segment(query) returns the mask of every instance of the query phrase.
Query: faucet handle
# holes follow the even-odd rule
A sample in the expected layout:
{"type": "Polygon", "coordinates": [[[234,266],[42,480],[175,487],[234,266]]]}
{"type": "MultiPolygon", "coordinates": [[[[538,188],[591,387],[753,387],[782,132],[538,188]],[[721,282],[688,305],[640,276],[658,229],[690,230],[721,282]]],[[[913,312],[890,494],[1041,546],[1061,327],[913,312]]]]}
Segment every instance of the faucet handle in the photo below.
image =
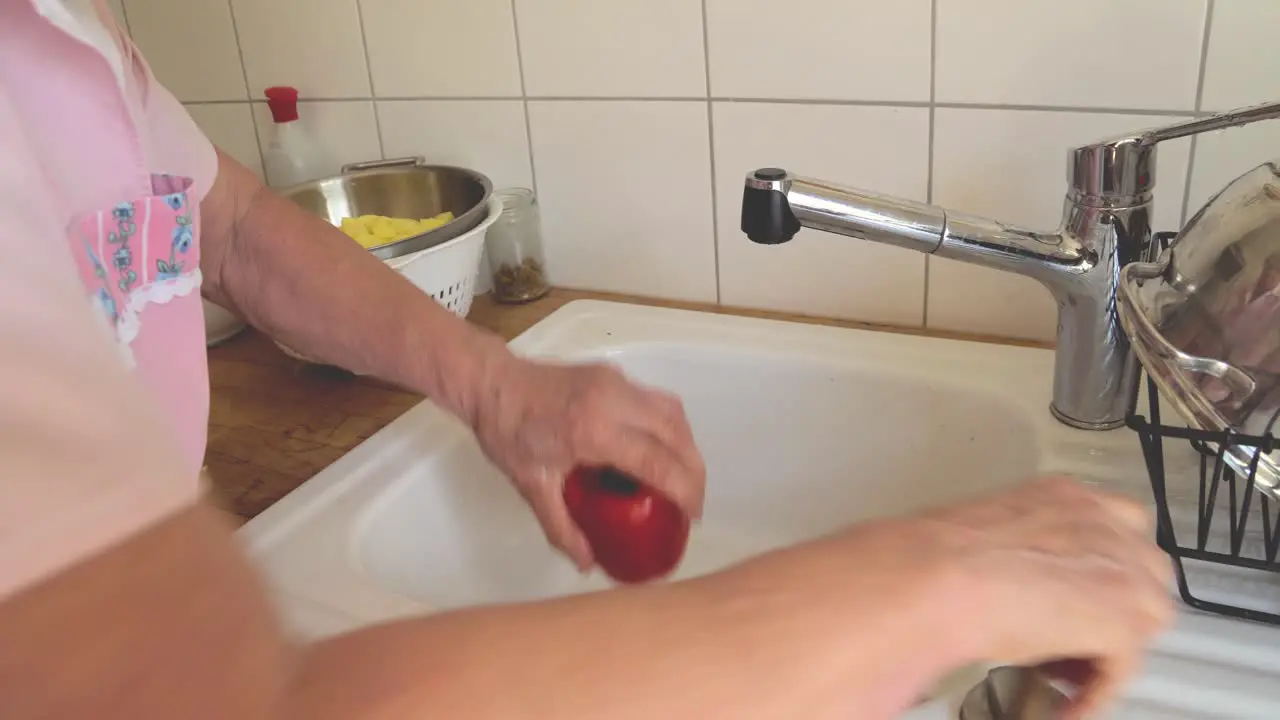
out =
{"type": "Polygon", "coordinates": [[[1125,135],[1074,149],[1070,152],[1068,174],[1071,195],[1086,204],[1115,205],[1141,201],[1155,186],[1156,146],[1163,141],[1280,117],[1280,101],[1253,106],[1125,135]]]}

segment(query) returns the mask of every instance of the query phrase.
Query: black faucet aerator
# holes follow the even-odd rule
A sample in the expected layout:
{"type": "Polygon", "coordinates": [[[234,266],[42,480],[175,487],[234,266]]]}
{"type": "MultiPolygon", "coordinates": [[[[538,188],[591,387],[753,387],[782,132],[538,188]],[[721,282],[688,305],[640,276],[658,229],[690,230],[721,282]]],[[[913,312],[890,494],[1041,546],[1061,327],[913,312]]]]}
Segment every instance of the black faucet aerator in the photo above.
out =
{"type": "Polygon", "coordinates": [[[755,243],[769,245],[781,244],[790,241],[799,232],[801,225],[794,215],[782,186],[787,177],[786,171],[774,168],[765,168],[752,172],[744,189],[741,217],[741,230],[755,243]]]}

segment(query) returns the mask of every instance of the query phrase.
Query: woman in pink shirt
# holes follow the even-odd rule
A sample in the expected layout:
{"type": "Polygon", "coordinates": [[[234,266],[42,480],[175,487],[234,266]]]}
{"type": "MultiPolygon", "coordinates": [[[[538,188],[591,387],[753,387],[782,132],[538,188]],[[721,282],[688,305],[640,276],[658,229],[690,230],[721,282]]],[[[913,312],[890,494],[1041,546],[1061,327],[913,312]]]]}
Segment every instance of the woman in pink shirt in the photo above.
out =
{"type": "Polygon", "coordinates": [[[561,479],[574,464],[611,463],[666,492],[695,518],[701,511],[705,470],[677,398],[635,385],[608,367],[546,365],[517,358],[497,339],[457,319],[326,223],[299,210],[209,144],[95,0],[0,0],[0,499],[0,719],[549,717],[888,718],[902,711],[945,670],[979,659],[1031,662],[1064,657],[1088,659],[1078,713],[1100,706],[1133,669],[1145,641],[1170,618],[1165,561],[1146,541],[1146,514],[1132,504],[1060,479],[914,518],[872,523],[696,581],[628,589],[531,605],[478,609],[396,623],[301,648],[286,641],[248,564],[217,514],[199,505],[196,481],[204,451],[208,401],[200,293],[306,354],[417,389],[465,421],[537,513],[550,541],[585,570],[593,564],[590,550],[562,506],[561,479]]]}

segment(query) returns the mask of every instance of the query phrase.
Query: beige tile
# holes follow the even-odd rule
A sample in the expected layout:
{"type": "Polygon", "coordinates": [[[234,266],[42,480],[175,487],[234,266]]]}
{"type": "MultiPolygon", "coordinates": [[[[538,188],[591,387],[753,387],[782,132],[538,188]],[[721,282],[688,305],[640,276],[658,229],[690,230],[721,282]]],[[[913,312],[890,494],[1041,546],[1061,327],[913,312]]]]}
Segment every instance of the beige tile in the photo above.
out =
{"type": "MultiPolygon", "coordinates": [[[[473,101],[433,100],[403,101],[378,101],[378,112],[384,151],[386,157],[422,156],[431,162],[464,166],[485,173],[497,188],[513,186],[533,187],[532,173],[523,103],[518,100],[477,100],[473,101]]],[[[487,257],[482,257],[477,277],[476,294],[490,292],[492,286],[487,257]]]]}
{"type": "Polygon", "coordinates": [[[936,99],[945,102],[1038,105],[1098,108],[1194,110],[1207,0],[937,0],[937,56],[936,99]]]}
{"type": "MultiPolygon", "coordinates": [[[[1068,148],[1152,124],[1150,117],[1087,113],[939,108],[936,113],[934,148],[934,199],[937,204],[1040,230],[1053,230],[1059,226],[1066,188],[1065,158],[1068,148]]],[[[929,269],[928,323],[931,327],[1033,339],[1053,339],[1056,329],[1056,304],[1037,282],[1003,272],[933,257],[929,269]]],[[[1189,140],[1167,142],[1160,150],[1157,178],[1155,228],[1178,230],[1189,159],[1189,140]]]]}
{"type": "Polygon", "coordinates": [[[123,0],[132,36],[158,80],[182,102],[248,99],[228,0],[123,0]]]}
{"type": "Polygon", "coordinates": [[[706,0],[711,89],[715,97],[921,101],[929,100],[930,72],[930,0],[895,0],[888,2],[837,0],[706,0]]]}
{"type": "MultiPolygon", "coordinates": [[[[376,122],[371,101],[324,101],[299,103],[299,120],[326,154],[325,161],[329,173],[336,174],[343,164],[381,159],[376,122]]],[[[265,103],[254,103],[254,115],[263,147],[267,144],[273,130],[270,112],[265,103]]]]}
{"type": "Polygon", "coordinates": [[[302,98],[358,98],[370,96],[370,85],[356,0],[231,0],[248,80],[250,96],[259,100],[266,86],[289,85],[298,88],[302,98]]]}
{"type": "Polygon", "coordinates": [[[541,203],[549,273],[555,285],[695,301],[716,300],[707,106],[703,102],[615,101],[532,101],[529,105],[536,176],[541,203]]]}
{"type": "Polygon", "coordinates": [[[251,103],[188,104],[185,108],[211,142],[259,176],[263,178],[263,164],[255,128],[251,103]]]}
{"type": "Polygon", "coordinates": [[[386,157],[422,156],[430,162],[463,166],[485,173],[497,187],[512,186],[532,187],[532,176],[523,105],[520,100],[479,100],[471,101],[433,100],[401,101],[379,101],[377,110],[386,157]]]}
{"type": "Polygon", "coordinates": [[[527,93],[532,96],[636,97],[703,97],[706,93],[705,63],[701,3],[687,0],[610,0],[606,2],[583,2],[579,0],[516,0],[521,52],[527,93]]]}
{"type": "Polygon", "coordinates": [[[361,9],[375,93],[381,97],[421,97],[444,96],[487,97],[519,97],[521,90],[511,0],[466,0],[462,2],[431,2],[420,0],[362,0],[361,9]]]}
{"type": "Polygon", "coordinates": [[[739,229],[744,176],[751,170],[775,165],[799,174],[923,201],[927,194],[929,113],[928,109],[716,102],[713,106],[721,297],[723,304],[906,325],[919,325],[922,321],[925,259],[921,254],[811,230],[802,230],[793,241],[776,247],[752,244],[739,229]]]}
{"type": "Polygon", "coordinates": [[[1202,108],[1209,110],[1226,110],[1268,101],[1280,101],[1280,52],[1276,48],[1275,32],[1280,26],[1280,4],[1274,0],[1223,0],[1215,4],[1205,71],[1202,108]]]}
{"type": "Polygon", "coordinates": [[[1270,121],[1198,136],[1192,182],[1187,211],[1189,216],[1193,214],[1226,185],[1244,173],[1267,161],[1280,161],[1280,122],[1270,121]]]}

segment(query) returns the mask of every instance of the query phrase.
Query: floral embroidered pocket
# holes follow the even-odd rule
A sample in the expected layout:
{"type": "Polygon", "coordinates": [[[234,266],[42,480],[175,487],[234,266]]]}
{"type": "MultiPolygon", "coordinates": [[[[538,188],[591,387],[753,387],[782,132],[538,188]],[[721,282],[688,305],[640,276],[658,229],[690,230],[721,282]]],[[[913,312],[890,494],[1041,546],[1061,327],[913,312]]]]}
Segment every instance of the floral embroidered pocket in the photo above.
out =
{"type": "Polygon", "coordinates": [[[152,179],[153,195],[119,203],[110,208],[82,216],[71,224],[69,239],[79,274],[98,313],[110,327],[127,360],[133,364],[129,347],[140,331],[140,314],[148,304],[169,302],[197,291],[200,285],[198,229],[198,204],[192,202],[189,193],[193,182],[190,178],[156,174],[152,179]]]}

